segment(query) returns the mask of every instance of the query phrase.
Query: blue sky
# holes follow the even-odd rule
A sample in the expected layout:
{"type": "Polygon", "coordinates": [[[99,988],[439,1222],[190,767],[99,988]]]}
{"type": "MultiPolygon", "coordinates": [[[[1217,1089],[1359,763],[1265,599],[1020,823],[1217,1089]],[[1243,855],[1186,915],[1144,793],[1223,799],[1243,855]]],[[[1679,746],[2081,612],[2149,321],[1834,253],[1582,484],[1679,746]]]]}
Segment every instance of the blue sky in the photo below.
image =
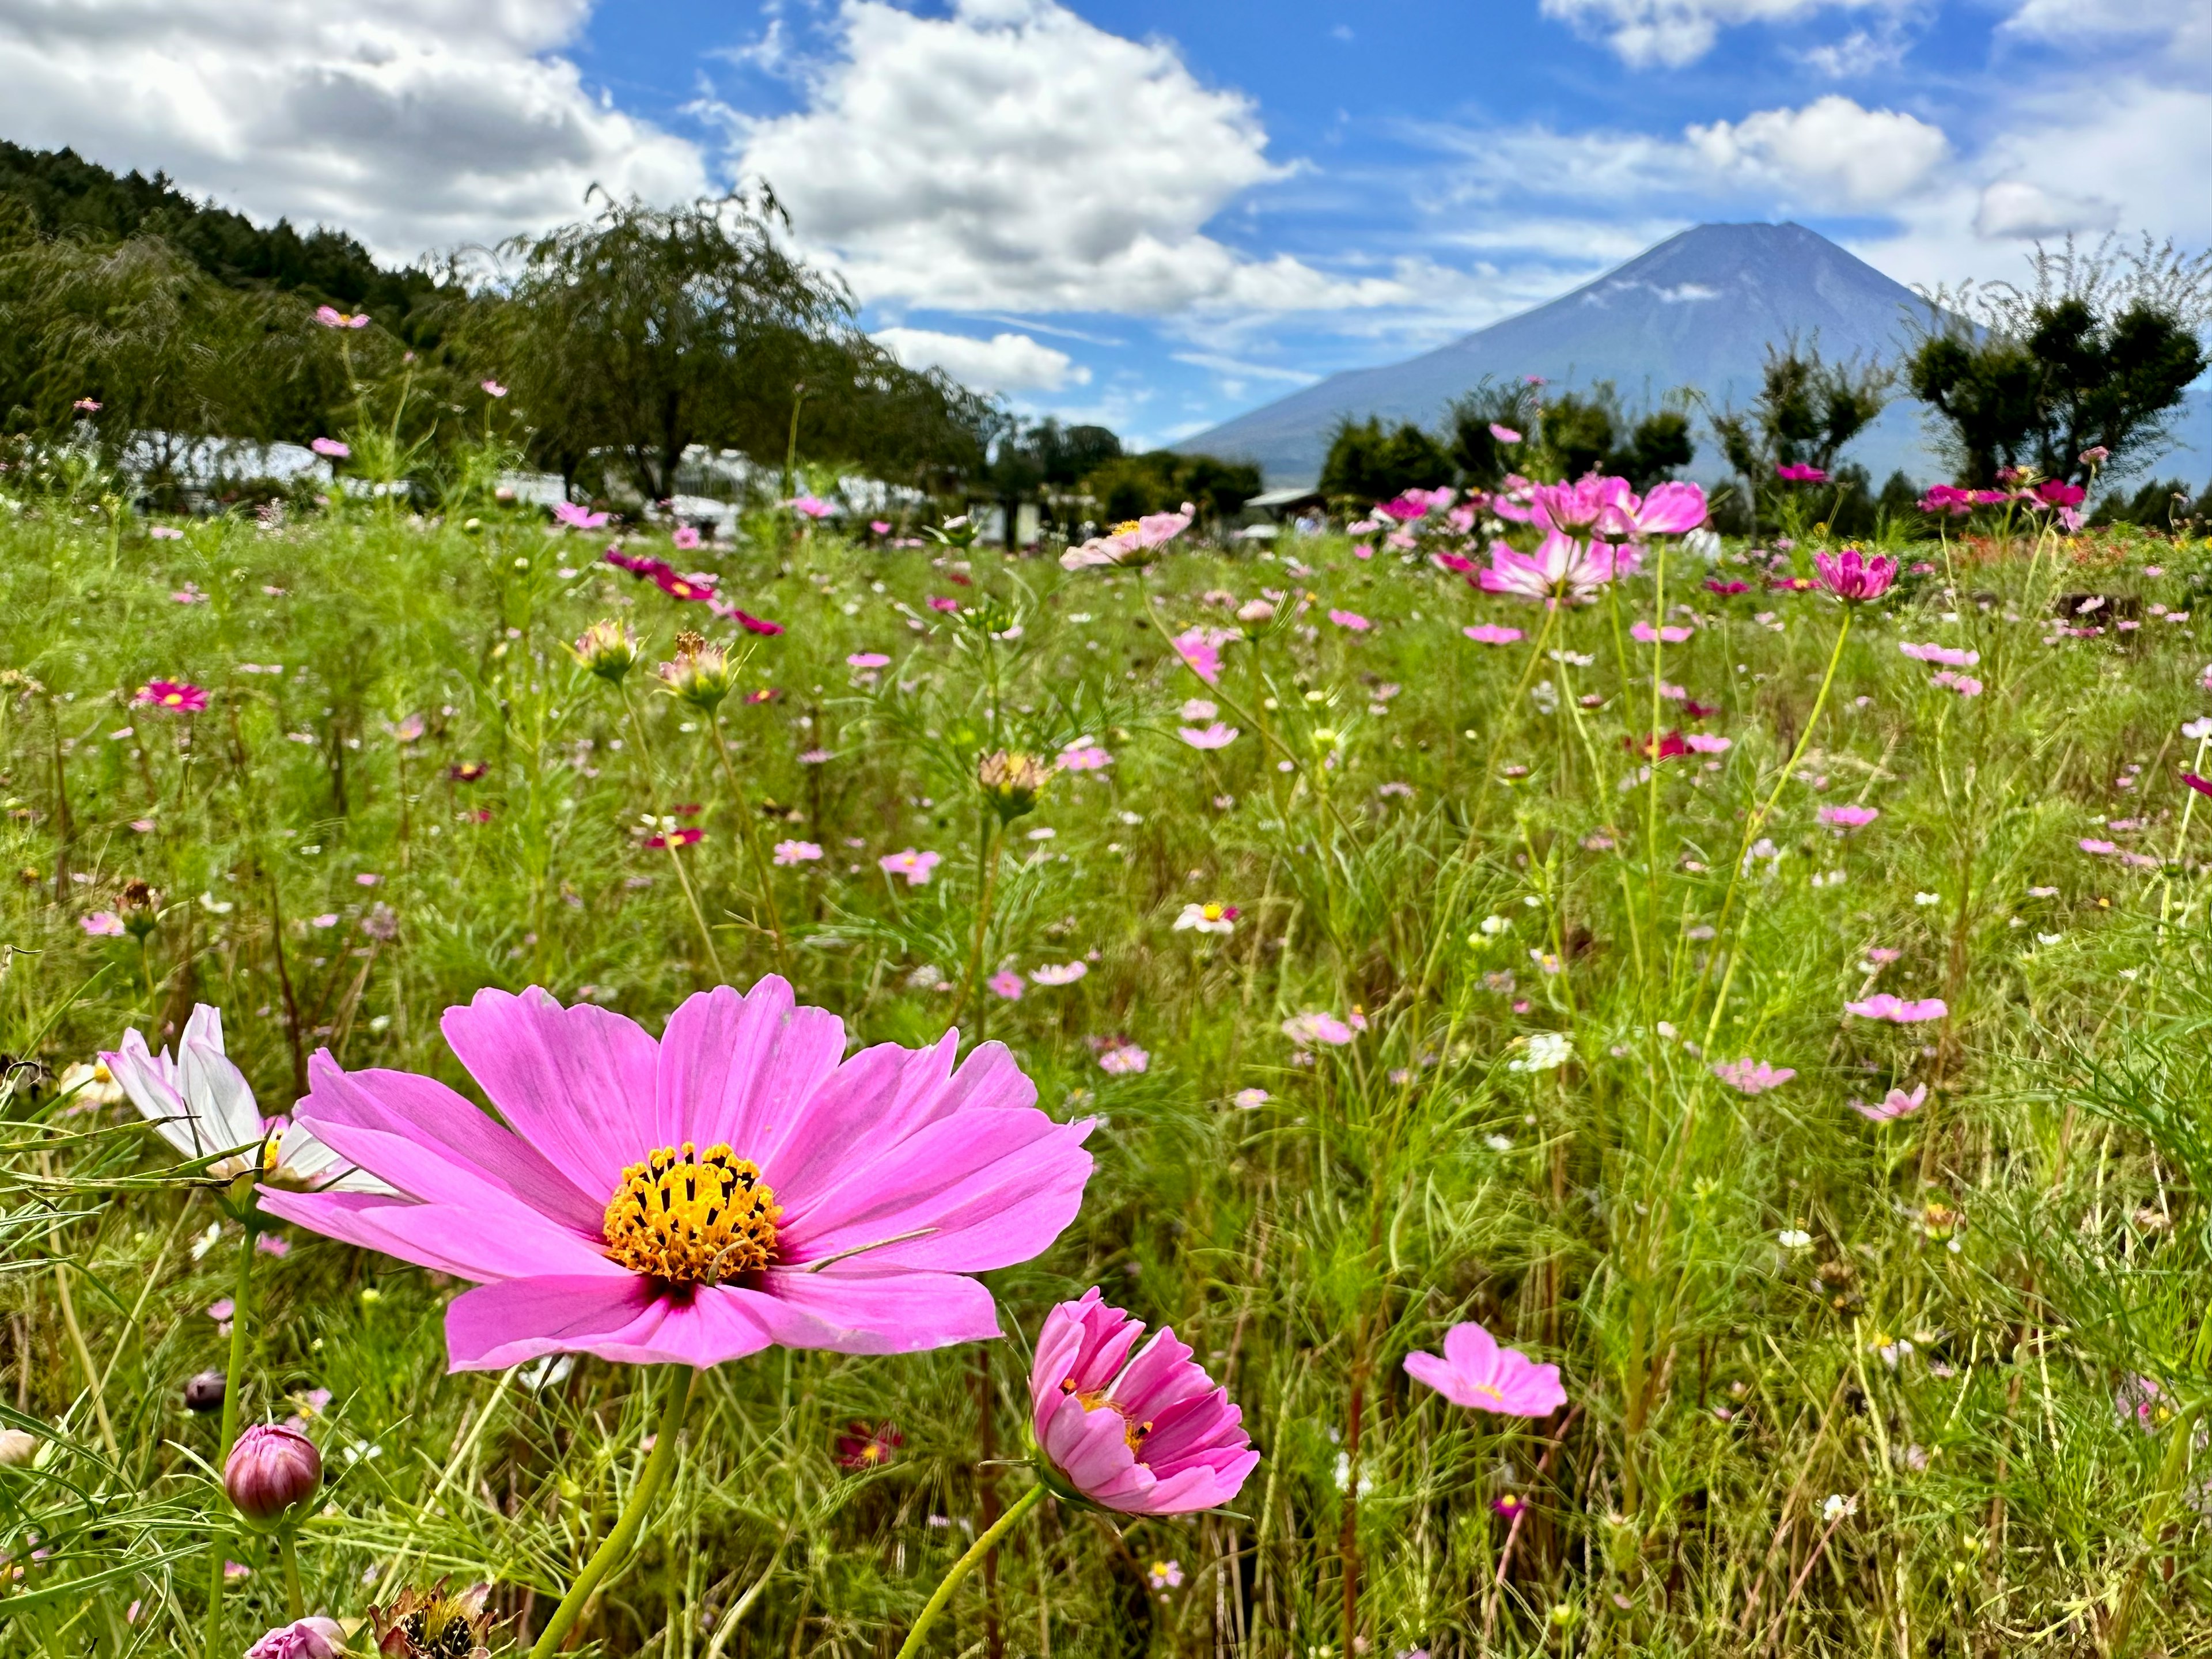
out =
{"type": "Polygon", "coordinates": [[[257,215],[344,224],[394,258],[490,239],[574,215],[589,182],[665,199],[765,176],[788,205],[799,243],[847,276],[869,326],[909,361],[939,362],[1030,411],[1103,421],[1141,443],[1176,439],[1334,369],[1398,359],[1563,292],[1668,234],[1703,219],[1796,218],[1914,284],[2017,274],[2033,237],[2118,228],[2212,242],[2212,0],[1420,0],[1357,6],[1296,0],[388,0],[369,13],[306,7],[292,0],[0,1],[0,74],[19,94],[0,135],[169,173],[257,215]]]}

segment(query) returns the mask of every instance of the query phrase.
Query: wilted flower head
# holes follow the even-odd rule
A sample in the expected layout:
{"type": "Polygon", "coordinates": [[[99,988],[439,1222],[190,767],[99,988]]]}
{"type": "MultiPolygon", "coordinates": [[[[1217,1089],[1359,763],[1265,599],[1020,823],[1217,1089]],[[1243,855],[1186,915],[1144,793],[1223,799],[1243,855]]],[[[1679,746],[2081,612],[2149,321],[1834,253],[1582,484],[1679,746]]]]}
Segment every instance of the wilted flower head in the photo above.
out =
{"type": "Polygon", "coordinates": [[[657,672],[672,693],[682,702],[710,714],[733,690],[734,669],[725,648],[687,629],[677,635],[675,658],[660,665],[657,672]]]}
{"type": "Polygon", "coordinates": [[[616,620],[602,620],[589,626],[570,648],[578,663],[593,674],[618,686],[641,658],[638,641],[628,624],[616,620]]]}
{"type": "Polygon", "coordinates": [[[1897,561],[1887,555],[1868,555],[1857,549],[1847,549],[1839,554],[1816,553],[1814,559],[1821,584],[1839,598],[1850,603],[1867,602],[1881,597],[1893,585],[1898,571],[1897,561]]]}
{"type": "Polygon", "coordinates": [[[368,1619],[377,1652],[386,1659],[484,1659],[489,1651],[485,1638],[491,1617],[486,1608],[489,1584],[478,1584],[460,1594],[450,1594],[444,1580],[428,1589],[405,1589],[388,1609],[370,1607],[368,1619]]]}
{"type": "Polygon", "coordinates": [[[1042,1480],[1063,1499],[1129,1514],[1177,1516],[1212,1508],[1232,1500],[1260,1459],[1241,1423],[1241,1412],[1193,1359],[1192,1350],[1164,1328],[1139,1349],[1144,1325],[1105,1303],[1095,1287],[1077,1301],[1060,1304],[1048,1314],[1039,1334],[1030,1377],[1032,1434],[1042,1480]]]}
{"type": "Polygon", "coordinates": [[[1038,797],[1054,774],[1052,766],[1028,755],[1002,750],[981,757],[977,767],[977,786],[1004,823],[1033,811],[1038,797]]]}

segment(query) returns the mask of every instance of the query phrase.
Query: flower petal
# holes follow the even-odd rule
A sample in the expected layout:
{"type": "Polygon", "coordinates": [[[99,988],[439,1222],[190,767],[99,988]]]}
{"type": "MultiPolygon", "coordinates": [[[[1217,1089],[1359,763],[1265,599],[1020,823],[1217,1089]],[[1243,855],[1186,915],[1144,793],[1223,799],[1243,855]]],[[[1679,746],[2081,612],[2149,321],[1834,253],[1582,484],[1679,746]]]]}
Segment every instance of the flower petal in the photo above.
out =
{"type": "Polygon", "coordinates": [[[469,1005],[447,1009],[441,1025],[449,1044],[509,1124],[582,1192],[611,1195],[626,1166],[642,1159],[653,1147],[658,1043],[632,1020],[586,1003],[566,1009],[534,986],[520,996],[489,988],[479,991],[469,1005]]]}
{"type": "Polygon", "coordinates": [[[477,1282],[559,1274],[574,1277],[636,1278],[574,1233],[507,1200],[490,1213],[475,1206],[415,1203],[378,1194],[335,1192],[295,1194],[264,1185],[257,1190],[262,1210],[319,1233],[477,1282]]]}
{"type": "Polygon", "coordinates": [[[657,1056],[655,1146],[679,1146],[688,1139],[702,1148],[723,1142],[765,1169],[812,1097],[837,1068],[846,1046],[842,1021],[818,1007],[795,1008],[791,987],[780,977],[769,975],[743,997],[727,986],[688,998],[668,1020],[657,1056]]]}
{"type": "Polygon", "coordinates": [[[793,1346],[818,1347],[849,1354],[878,1354],[915,1352],[1001,1337],[996,1309],[989,1291],[979,1281],[958,1274],[919,1272],[873,1273],[830,1268],[816,1273],[779,1267],[766,1273],[762,1294],[823,1328],[819,1338],[779,1334],[777,1340],[793,1346]]]}
{"type": "Polygon", "coordinates": [[[666,1317],[666,1304],[644,1278],[627,1274],[611,1278],[545,1277],[518,1279],[484,1285],[458,1297],[447,1308],[446,1324],[451,1370],[501,1370],[553,1352],[586,1352],[623,1363],[648,1363],[670,1358],[650,1346],[666,1317]]]}

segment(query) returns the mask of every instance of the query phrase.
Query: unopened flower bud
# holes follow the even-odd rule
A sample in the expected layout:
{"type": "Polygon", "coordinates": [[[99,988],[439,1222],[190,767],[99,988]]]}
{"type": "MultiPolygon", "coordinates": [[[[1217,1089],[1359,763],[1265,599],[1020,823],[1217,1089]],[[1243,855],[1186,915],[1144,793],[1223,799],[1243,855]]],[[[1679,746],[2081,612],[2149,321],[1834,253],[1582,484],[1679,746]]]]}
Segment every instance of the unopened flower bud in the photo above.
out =
{"type": "Polygon", "coordinates": [[[604,620],[590,625],[570,649],[578,662],[592,673],[617,686],[638,661],[641,654],[635,636],[627,624],[615,620],[604,620]]]}
{"type": "Polygon", "coordinates": [[[209,1370],[196,1375],[188,1381],[183,1391],[185,1407],[197,1413],[205,1413],[220,1410],[225,1399],[227,1384],[225,1374],[219,1370],[209,1370]]]}
{"type": "Polygon", "coordinates": [[[325,1617],[309,1617],[268,1632],[247,1650],[244,1659],[342,1659],[346,1651],[344,1632],[336,1620],[325,1617]]]}
{"type": "Polygon", "coordinates": [[[240,1513],[251,1522],[273,1522],[318,1490],[321,1477],[321,1456],[313,1442],[304,1434],[281,1425],[258,1425],[248,1427],[239,1437],[225,1465],[224,1488],[240,1513]]]}
{"type": "Polygon", "coordinates": [[[0,1467],[16,1468],[27,1466],[34,1457],[39,1445],[38,1438],[28,1431],[18,1429],[9,1429],[0,1431],[0,1467]]]}
{"type": "Polygon", "coordinates": [[[703,712],[711,713],[733,690],[734,671],[725,647],[709,641],[697,633],[687,630],[677,635],[675,659],[659,665],[659,673],[674,696],[703,712]]]}
{"type": "Polygon", "coordinates": [[[1000,750],[983,757],[978,763],[978,786],[1004,821],[1010,821],[1033,810],[1037,799],[1053,774],[1049,765],[1027,755],[1000,750]]]}

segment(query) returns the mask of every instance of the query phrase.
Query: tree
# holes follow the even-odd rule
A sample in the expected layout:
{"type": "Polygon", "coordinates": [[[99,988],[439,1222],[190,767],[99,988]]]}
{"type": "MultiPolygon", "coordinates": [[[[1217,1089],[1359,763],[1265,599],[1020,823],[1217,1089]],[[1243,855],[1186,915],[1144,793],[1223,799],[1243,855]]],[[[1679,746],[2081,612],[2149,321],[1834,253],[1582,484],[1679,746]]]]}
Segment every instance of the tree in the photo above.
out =
{"type": "Polygon", "coordinates": [[[1747,412],[1730,409],[1708,417],[1728,462],[1746,481],[1747,531],[1756,534],[1759,502],[1781,487],[1775,476],[1778,466],[1805,466],[1832,475],[1842,450],[1881,413],[1897,377],[1894,370],[1876,362],[1862,365],[1854,358],[1834,363],[1822,360],[1816,343],[1802,347],[1794,337],[1781,349],[1768,346],[1759,394],[1747,412]]]}
{"type": "Polygon", "coordinates": [[[1929,318],[1908,366],[1911,388],[1948,424],[1947,446],[1963,483],[1986,488],[2001,468],[2027,465],[2045,477],[2087,483],[2094,470],[2122,477],[2147,465],[2170,435],[2169,417],[2208,362],[2200,336],[2212,312],[2212,252],[2188,258],[2145,237],[2139,249],[2115,254],[2111,237],[2087,253],[2069,240],[2057,252],[2037,246],[2027,286],[1995,283],[1930,292],[1929,318]],[[2094,447],[2106,452],[2097,464],[2082,459],[2094,447]]]}
{"type": "Polygon", "coordinates": [[[1409,488],[1433,488],[1453,483],[1455,470],[1452,460],[1433,437],[1412,422],[1402,422],[1387,434],[1377,416],[1358,424],[1346,417],[1339,422],[1323,465],[1318,488],[1326,495],[1365,503],[1389,500],[1409,488]]]}
{"type": "Polygon", "coordinates": [[[1216,522],[1235,516],[1261,488],[1261,474],[1255,464],[1228,461],[1207,455],[1186,455],[1164,450],[1111,459],[1093,471],[1084,481],[1083,489],[1097,502],[1100,517],[1108,523],[1123,522],[1155,513],[1174,510],[1188,501],[1196,508],[1201,520],[1216,522]]]}

